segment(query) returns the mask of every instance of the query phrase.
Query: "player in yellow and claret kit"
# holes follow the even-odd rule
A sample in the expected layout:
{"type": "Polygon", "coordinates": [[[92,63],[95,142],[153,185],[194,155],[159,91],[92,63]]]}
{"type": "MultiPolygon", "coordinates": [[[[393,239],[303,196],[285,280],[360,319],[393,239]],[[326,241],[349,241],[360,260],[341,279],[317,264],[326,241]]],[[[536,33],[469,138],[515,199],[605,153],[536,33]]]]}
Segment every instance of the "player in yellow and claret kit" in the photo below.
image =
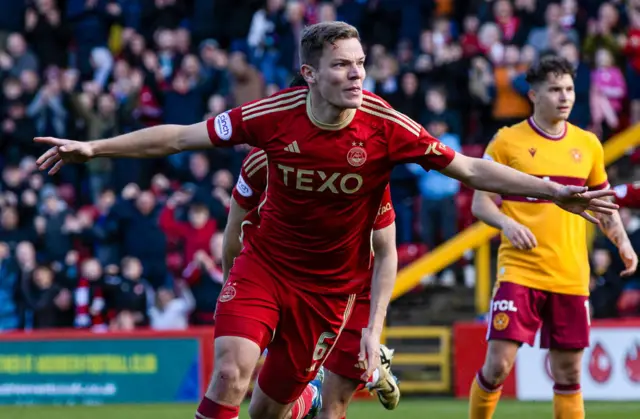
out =
{"type": "MultiPolygon", "coordinates": [[[[582,350],[589,346],[589,267],[585,219],[563,211],[547,201],[503,195],[501,209],[495,202],[496,195],[476,190],[473,200],[473,214],[486,223],[501,230],[501,244],[498,257],[497,284],[492,302],[487,337],[489,342],[485,362],[471,386],[469,419],[491,419],[500,397],[501,386],[512,369],[519,347],[525,343],[533,346],[536,334],[540,330],[540,347],[550,349],[550,365],[554,382],[554,419],[583,419],[585,415],[580,383],[582,350]]],[[[567,185],[587,186],[591,190],[609,188],[601,144],[596,136],[567,122],[575,99],[573,66],[564,58],[551,56],[542,59],[539,64],[528,71],[527,80],[530,86],[529,96],[534,106],[533,116],[518,124],[501,129],[489,144],[485,158],[539,177],[567,185]]],[[[622,275],[632,274],[636,269],[638,260],[616,210],[612,215],[584,215],[588,220],[598,223],[601,229],[618,248],[626,268],[622,275]]]]}

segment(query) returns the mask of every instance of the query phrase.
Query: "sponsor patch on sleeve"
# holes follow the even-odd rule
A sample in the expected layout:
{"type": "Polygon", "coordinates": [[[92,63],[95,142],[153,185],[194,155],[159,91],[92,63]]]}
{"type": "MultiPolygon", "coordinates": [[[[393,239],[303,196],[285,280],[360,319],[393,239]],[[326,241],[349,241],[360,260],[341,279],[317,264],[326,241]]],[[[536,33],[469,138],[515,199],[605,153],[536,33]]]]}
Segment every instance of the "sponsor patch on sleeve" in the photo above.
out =
{"type": "Polygon", "coordinates": [[[215,129],[216,133],[221,140],[227,141],[231,138],[232,134],[232,129],[231,120],[229,116],[228,112],[219,114],[215,117],[214,124],[215,129]]]}
{"type": "Polygon", "coordinates": [[[248,185],[241,175],[240,175],[236,185],[237,190],[240,195],[247,198],[252,196],[253,192],[252,188],[248,185]]]}

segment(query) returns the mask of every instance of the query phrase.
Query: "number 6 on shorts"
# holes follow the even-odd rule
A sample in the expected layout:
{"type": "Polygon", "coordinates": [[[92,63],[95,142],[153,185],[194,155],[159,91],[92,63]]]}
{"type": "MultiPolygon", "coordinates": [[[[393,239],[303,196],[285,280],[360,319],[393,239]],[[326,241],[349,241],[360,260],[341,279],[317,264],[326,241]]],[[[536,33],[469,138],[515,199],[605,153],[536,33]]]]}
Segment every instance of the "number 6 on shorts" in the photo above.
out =
{"type": "Polygon", "coordinates": [[[313,353],[312,360],[312,364],[308,371],[313,371],[317,369],[319,363],[321,364],[323,359],[325,358],[332,345],[325,343],[325,340],[330,339],[334,339],[338,336],[336,334],[329,332],[323,332],[318,339],[313,353]]]}

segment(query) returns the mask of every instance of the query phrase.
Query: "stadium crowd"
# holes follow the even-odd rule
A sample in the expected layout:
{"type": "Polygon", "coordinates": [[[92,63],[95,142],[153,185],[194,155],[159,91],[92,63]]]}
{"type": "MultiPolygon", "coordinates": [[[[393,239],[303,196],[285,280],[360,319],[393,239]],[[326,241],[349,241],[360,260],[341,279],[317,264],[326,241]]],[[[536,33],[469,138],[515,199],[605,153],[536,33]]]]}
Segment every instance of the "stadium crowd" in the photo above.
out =
{"type": "MultiPolygon", "coordinates": [[[[43,151],[31,138],[45,136],[92,140],[162,123],[191,124],[245,102],[258,99],[287,86],[298,65],[296,46],[302,26],[324,20],[345,20],[359,27],[368,52],[366,89],[375,92],[457,151],[479,156],[497,128],[524,119],[531,113],[524,73],[543,53],[560,53],[576,65],[576,104],[570,121],[605,138],[640,120],[640,1],[561,0],[475,0],[463,1],[407,0],[294,0],[238,1],[223,0],[0,0],[0,170],[0,330],[64,327],[127,330],[140,326],[164,329],[211,323],[221,285],[221,239],[234,180],[248,148],[179,154],[163,160],[95,160],[85,166],[67,166],[53,179],[35,170],[35,157],[43,151]]],[[[421,242],[423,251],[449,238],[472,222],[469,191],[445,176],[409,165],[397,168],[392,175],[392,196],[397,215],[399,245],[421,242]]],[[[639,315],[640,297],[616,306],[623,289],[640,290],[638,277],[621,281],[617,256],[604,241],[594,251],[594,307],[600,316],[639,315]]],[[[627,211],[623,216],[633,241],[640,230],[640,221],[627,211]]]]}

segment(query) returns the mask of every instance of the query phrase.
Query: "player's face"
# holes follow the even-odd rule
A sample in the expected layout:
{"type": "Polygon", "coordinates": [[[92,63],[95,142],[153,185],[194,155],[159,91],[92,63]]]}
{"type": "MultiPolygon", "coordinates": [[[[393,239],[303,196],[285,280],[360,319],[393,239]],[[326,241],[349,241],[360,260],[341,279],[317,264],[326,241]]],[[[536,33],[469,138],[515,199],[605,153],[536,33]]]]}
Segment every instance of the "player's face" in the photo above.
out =
{"type": "Polygon", "coordinates": [[[316,84],[320,91],[322,97],[334,106],[347,109],[360,107],[363,99],[362,86],[365,75],[365,55],[359,40],[353,38],[336,41],[334,45],[326,45],[316,73],[316,84]]]}
{"type": "Polygon", "coordinates": [[[532,92],[532,100],[537,111],[546,119],[550,121],[556,121],[567,120],[571,112],[575,99],[574,83],[572,77],[568,74],[559,75],[549,74],[546,82],[542,84],[532,92]]]}

